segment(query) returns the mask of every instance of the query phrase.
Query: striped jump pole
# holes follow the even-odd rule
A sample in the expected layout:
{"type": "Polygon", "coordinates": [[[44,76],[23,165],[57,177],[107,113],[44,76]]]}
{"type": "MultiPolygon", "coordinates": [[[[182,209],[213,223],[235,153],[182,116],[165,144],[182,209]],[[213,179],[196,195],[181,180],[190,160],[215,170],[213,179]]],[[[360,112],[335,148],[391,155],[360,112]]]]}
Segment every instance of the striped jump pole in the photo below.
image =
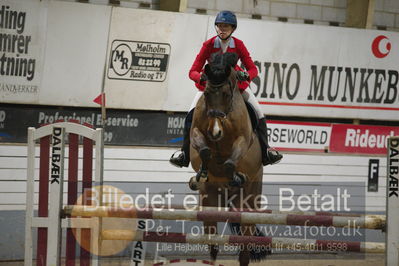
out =
{"type": "MultiPolygon", "coordinates": [[[[158,209],[177,209],[198,211],[207,210],[221,211],[242,212],[266,213],[281,214],[290,214],[318,216],[335,216],[358,217],[364,217],[366,214],[360,213],[338,212],[316,211],[290,211],[290,212],[267,209],[238,208],[226,207],[200,206],[196,205],[192,206],[188,205],[188,206],[173,204],[167,205],[167,208],[165,208],[165,205],[161,205],[153,204],[151,208],[158,209]]],[[[144,206],[129,204],[121,204],[117,202],[108,201],[103,202],[103,206],[107,206],[111,207],[121,205],[128,208],[130,207],[134,207],[143,209],[148,207],[144,206]]],[[[385,215],[377,215],[380,217],[385,220],[385,215]]],[[[378,214],[367,214],[370,215],[376,215],[378,214]]]]}
{"type": "Polygon", "coordinates": [[[64,214],[74,216],[103,217],[137,218],[144,219],[175,220],[203,221],[214,222],[226,222],[248,224],[263,224],[286,225],[309,226],[325,226],[361,228],[374,229],[383,229],[385,226],[385,217],[376,215],[368,215],[361,217],[330,216],[312,215],[285,214],[238,212],[209,210],[197,211],[186,210],[152,209],[153,208],[142,209],[133,207],[129,208],[98,206],[87,206],[78,205],[74,206],[64,206],[64,214]]]}
{"type": "Polygon", "coordinates": [[[349,252],[376,253],[385,253],[385,243],[367,242],[333,241],[329,240],[303,239],[269,237],[234,235],[210,235],[204,234],[202,235],[175,233],[145,232],[141,231],[123,230],[103,230],[101,233],[102,240],[117,240],[140,241],[152,242],[175,243],[201,244],[214,245],[245,245],[249,248],[261,248],[276,249],[291,248],[299,250],[320,251],[349,252]]]}

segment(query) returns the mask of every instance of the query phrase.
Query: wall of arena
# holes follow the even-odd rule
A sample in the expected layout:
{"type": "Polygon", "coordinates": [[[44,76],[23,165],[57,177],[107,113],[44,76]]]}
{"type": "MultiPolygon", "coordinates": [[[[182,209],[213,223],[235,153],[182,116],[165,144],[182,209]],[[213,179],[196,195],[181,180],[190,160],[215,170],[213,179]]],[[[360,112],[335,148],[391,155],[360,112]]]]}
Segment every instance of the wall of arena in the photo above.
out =
{"type": "MultiPolygon", "coordinates": [[[[187,0],[187,7],[185,12],[192,13],[214,15],[220,10],[231,10],[237,13],[240,18],[249,18],[276,21],[285,21],[289,23],[301,23],[314,24],[326,26],[345,26],[347,1],[345,0],[283,0],[237,0],[233,1],[227,0],[213,0],[207,1],[187,0]]],[[[374,12],[373,21],[373,29],[383,29],[391,31],[398,31],[399,27],[399,7],[395,0],[375,0],[373,8],[374,12]]],[[[122,0],[118,3],[123,7],[140,8],[160,9],[160,0],[122,0]]],[[[89,2],[101,4],[107,3],[107,1],[101,0],[89,0],[89,2]]]]}
{"type": "MultiPolygon", "coordinates": [[[[101,126],[101,109],[93,101],[104,89],[108,111],[105,140],[104,180],[110,184],[134,182],[141,189],[150,183],[154,193],[165,193],[160,183],[172,183],[177,195],[191,193],[185,184],[194,173],[191,168],[178,169],[168,164],[169,156],[180,146],[184,116],[196,91],[187,76],[188,69],[204,41],[214,35],[213,20],[219,10],[229,9],[237,12],[240,25],[235,35],[246,43],[260,71],[260,75],[251,86],[269,118],[272,145],[285,154],[282,163],[264,168],[264,191],[275,198],[279,197],[273,188],[282,184],[297,184],[297,193],[345,182],[356,189],[354,195],[358,200],[353,210],[358,212],[385,213],[386,171],[385,145],[372,140],[377,139],[382,143],[388,135],[399,135],[398,83],[399,37],[399,5],[395,0],[375,0],[374,29],[365,30],[344,28],[346,0],[238,1],[188,1],[185,13],[159,12],[159,1],[122,1],[108,6],[108,1],[90,0],[86,3],[67,1],[20,1],[6,0],[1,3],[0,18],[4,18],[12,13],[21,18],[14,24],[2,23],[0,29],[2,40],[16,38],[15,43],[3,41],[0,52],[0,235],[0,260],[23,259],[24,215],[26,192],[26,133],[29,126],[35,127],[61,119],[72,119],[101,126]],[[129,63],[138,68],[126,72],[123,67],[122,51],[135,52],[129,63]],[[297,132],[297,137],[287,138],[288,132],[297,132]],[[340,97],[329,97],[331,93],[338,93],[340,97]],[[299,137],[303,130],[304,138],[299,137]]],[[[366,236],[384,242],[382,234],[366,236]]],[[[138,194],[140,190],[133,189],[130,194],[138,194]]],[[[270,208],[279,208],[272,204],[270,208]]]]}

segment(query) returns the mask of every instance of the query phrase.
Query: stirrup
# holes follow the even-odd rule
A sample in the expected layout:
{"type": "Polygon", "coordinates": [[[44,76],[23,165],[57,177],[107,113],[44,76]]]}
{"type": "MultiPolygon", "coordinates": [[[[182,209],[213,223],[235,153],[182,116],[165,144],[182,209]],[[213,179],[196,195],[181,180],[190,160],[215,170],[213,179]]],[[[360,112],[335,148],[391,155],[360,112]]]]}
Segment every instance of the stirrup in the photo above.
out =
{"type": "Polygon", "coordinates": [[[272,148],[268,148],[266,152],[267,154],[263,160],[262,162],[264,166],[271,164],[269,165],[271,165],[279,163],[283,157],[278,151],[272,148]]]}

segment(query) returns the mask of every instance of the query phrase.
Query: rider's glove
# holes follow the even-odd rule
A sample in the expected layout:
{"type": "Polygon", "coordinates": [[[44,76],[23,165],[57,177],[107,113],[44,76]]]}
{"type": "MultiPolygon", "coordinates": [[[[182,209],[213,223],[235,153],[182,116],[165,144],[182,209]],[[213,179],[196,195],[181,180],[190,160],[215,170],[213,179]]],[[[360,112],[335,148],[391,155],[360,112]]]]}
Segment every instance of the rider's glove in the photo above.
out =
{"type": "Polygon", "coordinates": [[[249,74],[247,72],[243,71],[237,71],[236,74],[238,80],[241,81],[249,81],[249,74]]]}
{"type": "Polygon", "coordinates": [[[203,82],[208,80],[208,78],[206,74],[204,73],[202,73],[200,78],[200,82],[203,82]]]}

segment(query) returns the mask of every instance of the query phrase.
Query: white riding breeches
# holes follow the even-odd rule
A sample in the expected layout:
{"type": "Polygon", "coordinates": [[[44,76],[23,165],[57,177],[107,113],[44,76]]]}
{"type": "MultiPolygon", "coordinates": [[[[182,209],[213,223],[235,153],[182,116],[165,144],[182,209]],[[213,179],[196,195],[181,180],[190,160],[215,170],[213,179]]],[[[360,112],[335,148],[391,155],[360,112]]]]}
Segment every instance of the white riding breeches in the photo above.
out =
{"type": "MultiPolygon", "coordinates": [[[[242,96],[244,100],[245,101],[251,104],[254,108],[257,114],[259,119],[263,118],[264,116],[263,111],[262,113],[260,105],[259,103],[255,96],[250,88],[248,88],[242,92],[242,96]]],[[[192,103],[190,107],[190,111],[196,107],[198,101],[202,95],[203,93],[202,91],[198,91],[194,98],[192,103]]]]}
{"type": "Polygon", "coordinates": [[[203,94],[203,91],[198,91],[195,96],[190,107],[189,111],[193,110],[196,106],[198,101],[203,94]]]}
{"type": "Polygon", "coordinates": [[[243,95],[244,101],[245,101],[251,104],[254,108],[257,114],[259,119],[265,118],[264,117],[264,115],[262,111],[259,103],[255,96],[250,88],[248,88],[242,92],[242,97],[243,95]]]}

